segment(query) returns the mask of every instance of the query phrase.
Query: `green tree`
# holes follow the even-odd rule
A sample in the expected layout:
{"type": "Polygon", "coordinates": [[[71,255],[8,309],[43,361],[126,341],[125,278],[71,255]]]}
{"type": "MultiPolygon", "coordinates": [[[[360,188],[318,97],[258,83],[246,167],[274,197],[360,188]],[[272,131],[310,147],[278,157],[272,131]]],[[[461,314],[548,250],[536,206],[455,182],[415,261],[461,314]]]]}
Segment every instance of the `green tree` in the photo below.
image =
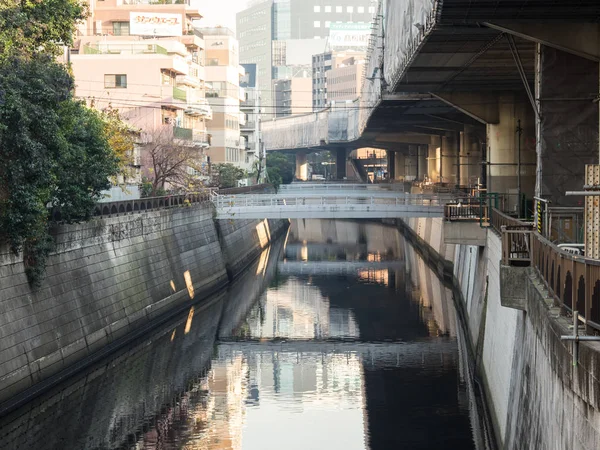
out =
{"type": "Polygon", "coordinates": [[[76,23],[85,17],[86,7],[76,0],[48,0],[24,1],[6,0],[0,3],[0,239],[5,240],[16,254],[22,252],[27,275],[31,284],[38,285],[44,272],[45,261],[52,246],[52,240],[49,233],[49,206],[59,206],[62,220],[73,222],[88,219],[101,192],[109,186],[109,177],[117,174],[118,159],[110,147],[107,124],[100,113],[92,110],[73,98],[73,80],[67,67],[57,63],[55,57],[72,39],[76,23]]]}
{"type": "Polygon", "coordinates": [[[294,178],[295,162],[292,155],[288,155],[277,152],[272,152],[267,154],[266,163],[266,167],[269,180],[272,185],[277,189],[280,184],[288,184],[292,182],[294,178]]]}
{"type": "Polygon", "coordinates": [[[247,176],[246,172],[232,164],[228,163],[224,163],[215,165],[215,169],[218,174],[218,186],[221,188],[228,188],[237,187],[237,182],[247,176]]]}

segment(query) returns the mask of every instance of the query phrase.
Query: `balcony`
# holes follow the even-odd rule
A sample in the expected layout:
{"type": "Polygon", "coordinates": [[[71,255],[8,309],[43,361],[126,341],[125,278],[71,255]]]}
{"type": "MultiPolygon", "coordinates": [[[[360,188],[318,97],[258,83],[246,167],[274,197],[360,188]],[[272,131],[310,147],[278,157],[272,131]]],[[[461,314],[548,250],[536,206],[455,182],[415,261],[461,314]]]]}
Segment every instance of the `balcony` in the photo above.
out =
{"type": "Polygon", "coordinates": [[[180,140],[185,141],[193,145],[197,146],[206,147],[210,146],[211,135],[203,130],[199,130],[188,128],[177,127],[173,127],[173,137],[180,140]]]}
{"type": "Polygon", "coordinates": [[[168,51],[165,47],[155,44],[150,44],[138,42],[126,43],[115,43],[105,42],[107,43],[87,44],[83,46],[83,54],[111,54],[115,55],[120,54],[158,54],[167,55],[168,51]]]}
{"type": "Polygon", "coordinates": [[[240,128],[241,130],[254,131],[256,128],[256,122],[254,121],[247,121],[246,123],[241,125],[240,128]]]}
{"type": "Polygon", "coordinates": [[[184,110],[185,114],[192,116],[205,116],[208,120],[212,119],[212,110],[206,99],[199,99],[196,101],[190,101],[185,112],[184,110]]]}
{"type": "Polygon", "coordinates": [[[240,102],[240,107],[243,108],[253,108],[258,105],[256,99],[248,99],[240,102]]]}
{"type": "Polygon", "coordinates": [[[173,86],[173,99],[182,101],[183,102],[187,102],[187,93],[185,90],[175,86],[173,86]]]}
{"type": "Polygon", "coordinates": [[[173,127],[173,137],[176,139],[186,140],[191,141],[193,138],[193,129],[187,128],[177,127],[173,127]]]}

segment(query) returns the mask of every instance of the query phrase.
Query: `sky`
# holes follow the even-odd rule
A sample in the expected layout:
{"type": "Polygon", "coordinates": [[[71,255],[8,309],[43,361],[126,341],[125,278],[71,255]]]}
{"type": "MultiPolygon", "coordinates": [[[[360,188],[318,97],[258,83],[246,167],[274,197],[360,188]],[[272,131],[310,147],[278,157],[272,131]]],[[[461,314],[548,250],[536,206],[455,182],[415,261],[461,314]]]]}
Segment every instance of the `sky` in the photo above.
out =
{"type": "Polygon", "coordinates": [[[235,32],[235,27],[236,13],[244,9],[248,0],[196,0],[195,4],[199,9],[200,13],[204,16],[200,22],[200,26],[215,26],[220,25],[231,29],[235,32]]]}

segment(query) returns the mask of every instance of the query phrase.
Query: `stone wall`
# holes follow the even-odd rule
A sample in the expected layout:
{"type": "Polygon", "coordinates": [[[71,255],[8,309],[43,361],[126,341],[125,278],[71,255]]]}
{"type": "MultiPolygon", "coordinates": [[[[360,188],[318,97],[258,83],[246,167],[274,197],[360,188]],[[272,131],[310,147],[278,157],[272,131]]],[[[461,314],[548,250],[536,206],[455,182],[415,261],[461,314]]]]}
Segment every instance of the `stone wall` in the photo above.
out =
{"type": "MultiPolygon", "coordinates": [[[[43,381],[47,383],[65,370],[74,370],[74,364],[96,358],[113,350],[162,320],[228,284],[228,267],[232,276],[240,272],[269,242],[260,239],[257,229],[265,226],[263,221],[245,221],[242,225],[231,224],[231,232],[220,225],[218,234],[211,206],[206,204],[196,206],[99,219],[82,224],[59,226],[54,231],[56,249],[49,259],[46,277],[39,289],[32,291],[27,282],[22,262],[4,247],[0,248],[0,336],[3,344],[0,349],[0,403],[43,381]]],[[[276,235],[287,225],[282,221],[271,223],[276,235]]]]}
{"type": "Polygon", "coordinates": [[[600,344],[581,343],[578,367],[573,367],[571,345],[560,340],[560,335],[573,333],[569,328],[570,320],[559,314],[534,272],[527,279],[527,312],[502,306],[500,292],[501,238],[494,232],[488,229],[486,247],[458,245],[452,247],[443,244],[443,222],[437,223],[435,219],[412,219],[400,224],[416,239],[421,239],[426,246],[425,252],[437,252],[437,258],[452,264],[454,282],[460,292],[478,376],[482,381],[499,448],[524,450],[535,449],[600,449],[600,379],[598,370],[600,366],[600,344]]]}

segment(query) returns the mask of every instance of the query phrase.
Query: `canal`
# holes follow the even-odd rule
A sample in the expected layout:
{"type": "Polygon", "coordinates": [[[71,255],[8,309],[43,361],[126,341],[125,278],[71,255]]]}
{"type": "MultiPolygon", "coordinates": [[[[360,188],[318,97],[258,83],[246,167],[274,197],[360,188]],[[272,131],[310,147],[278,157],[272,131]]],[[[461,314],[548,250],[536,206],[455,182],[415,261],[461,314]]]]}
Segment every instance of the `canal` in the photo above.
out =
{"type": "Polygon", "coordinates": [[[0,419],[0,441],[4,449],[217,449],[279,450],[334,449],[487,449],[481,402],[470,379],[463,333],[454,307],[452,290],[441,282],[395,227],[356,221],[294,220],[286,237],[270,246],[229,289],[198,304],[129,347],[78,374],[0,419]]]}

